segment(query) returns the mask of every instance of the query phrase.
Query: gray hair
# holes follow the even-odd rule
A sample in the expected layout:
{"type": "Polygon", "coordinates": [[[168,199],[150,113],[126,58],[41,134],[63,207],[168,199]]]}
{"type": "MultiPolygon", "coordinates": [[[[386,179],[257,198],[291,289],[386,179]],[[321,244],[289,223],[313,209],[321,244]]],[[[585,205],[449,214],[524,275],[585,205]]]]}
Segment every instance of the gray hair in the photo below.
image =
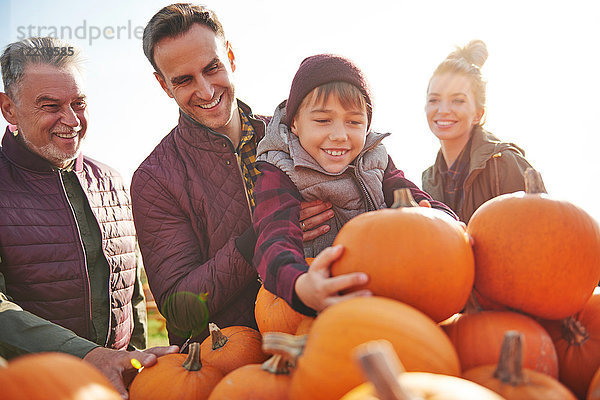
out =
{"type": "Polygon", "coordinates": [[[2,74],[2,78],[5,92],[13,101],[17,100],[18,85],[22,80],[27,65],[44,64],[51,65],[59,68],[63,68],[71,66],[81,70],[83,58],[80,49],[60,39],[49,37],[31,37],[8,45],[0,57],[0,63],[2,74]]]}

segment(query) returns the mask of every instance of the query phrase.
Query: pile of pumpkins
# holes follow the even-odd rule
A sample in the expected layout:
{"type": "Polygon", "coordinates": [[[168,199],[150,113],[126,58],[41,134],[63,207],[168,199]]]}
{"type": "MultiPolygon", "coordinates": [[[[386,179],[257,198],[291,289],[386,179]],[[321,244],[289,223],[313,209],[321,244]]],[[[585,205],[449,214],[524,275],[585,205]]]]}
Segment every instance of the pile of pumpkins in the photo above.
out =
{"type": "Polygon", "coordinates": [[[374,296],[354,298],[330,306],[314,318],[295,313],[286,302],[261,287],[254,307],[259,331],[244,327],[210,327],[211,336],[202,343],[192,344],[188,355],[177,354],[161,357],[155,366],[143,369],[130,386],[130,399],[205,399],[216,400],[253,399],[370,400],[455,399],[565,399],[600,400],[600,290],[595,290],[600,280],[600,229],[597,222],[578,206],[539,193],[539,176],[529,170],[526,176],[526,191],[499,196],[480,206],[466,226],[439,210],[414,206],[408,190],[399,191],[393,208],[366,213],[351,219],[340,231],[334,243],[345,245],[344,255],[332,265],[332,276],[360,270],[371,277],[366,286],[374,296]]]}

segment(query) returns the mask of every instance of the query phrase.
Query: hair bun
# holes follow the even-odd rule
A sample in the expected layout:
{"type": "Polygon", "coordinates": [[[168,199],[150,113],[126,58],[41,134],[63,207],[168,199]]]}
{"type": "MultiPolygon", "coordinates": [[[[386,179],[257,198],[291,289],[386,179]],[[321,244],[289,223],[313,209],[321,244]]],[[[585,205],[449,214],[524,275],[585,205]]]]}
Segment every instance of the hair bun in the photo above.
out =
{"type": "Polygon", "coordinates": [[[481,40],[476,39],[471,41],[463,47],[457,47],[455,51],[454,51],[448,55],[447,59],[464,59],[470,64],[476,65],[477,67],[481,68],[487,59],[488,57],[488,53],[486,44],[481,40]]]}

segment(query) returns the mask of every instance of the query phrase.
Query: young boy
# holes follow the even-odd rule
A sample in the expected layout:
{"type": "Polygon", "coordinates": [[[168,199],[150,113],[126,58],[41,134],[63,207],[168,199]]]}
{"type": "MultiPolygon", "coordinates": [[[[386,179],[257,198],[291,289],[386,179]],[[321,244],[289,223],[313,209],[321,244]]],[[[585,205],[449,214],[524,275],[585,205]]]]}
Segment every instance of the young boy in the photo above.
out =
{"type": "Polygon", "coordinates": [[[408,187],[419,205],[440,208],[456,218],[453,212],[443,204],[432,200],[430,196],[404,177],[403,172],[396,169],[381,142],[388,135],[369,131],[372,113],[370,88],[360,69],[349,60],[339,56],[323,54],[306,58],[301,64],[293,80],[288,99],[278,106],[257,149],[257,167],[260,171],[254,190],[256,205],[253,216],[253,225],[258,237],[253,260],[266,289],[286,300],[295,310],[309,315],[345,298],[371,294],[367,291],[359,291],[338,297],[338,291],[367,282],[368,276],[358,273],[330,278],[329,264],[342,253],[340,249],[328,250],[327,257],[317,257],[309,269],[304,257],[315,257],[331,245],[340,228],[351,218],[361,213],[387,207],[392,204],[394,189],[408,187]],[[327,233],[308,243],[302,241],[303,228],[299,222],[300,202],[316,200],[331,202],[334,218],[328,221],[330,228],[327,233]]]}

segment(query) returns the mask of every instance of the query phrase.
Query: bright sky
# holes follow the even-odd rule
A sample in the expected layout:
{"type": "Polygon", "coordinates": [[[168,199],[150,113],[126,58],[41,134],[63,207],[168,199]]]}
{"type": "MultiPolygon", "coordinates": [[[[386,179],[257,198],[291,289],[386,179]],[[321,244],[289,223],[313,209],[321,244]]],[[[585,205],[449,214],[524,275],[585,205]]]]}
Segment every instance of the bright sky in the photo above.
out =
{"type": "MultiPolygon", "coordinates": [[[[600,165],[596,153],[600,147],[600,131],[598,127],[600,82],[600,25],[595,1],[474,1],[305,0],[292,3],[280,0],[208,0],[203,3],[217,12],[236,54],[237,70],[235,74],[237,96],[251,105],[255,113],[270,114],[278,103],[286,97],[294,74],[301,60],[310,55],[327,52],[351,57],[365,72],[374,92],[374,130],[393,132],[384,142],[396,165],[421,187],[421,172],[434,162],[440,144],[428,128],[424,113],[426,85],[433,70],[455,46],[476,38],[486,41],[490,55],[482,71],[488,81],[488,111],[486,128],[505,140],[515,142],[526,151],[527,158],[542,174],[550,195],[577,203],[600,221],[599,189],[600,165]]],[[[69,0],[38,1],[28,0],[0,0],[0,47],[29,35],[56,33],[67,40],[83,48],[88,60],[87,70],[90,123],[83,153],[117,168],[128,181],[134,170],[156,145],[177,123],[177,106],[160,88],[142,51],[141,31],[153,14],[169,2],[154,0],[119,1],[115,0],[76,2],[69,0]]],[[[0,130],[7,124],[2,119],[0,130]]]]}

